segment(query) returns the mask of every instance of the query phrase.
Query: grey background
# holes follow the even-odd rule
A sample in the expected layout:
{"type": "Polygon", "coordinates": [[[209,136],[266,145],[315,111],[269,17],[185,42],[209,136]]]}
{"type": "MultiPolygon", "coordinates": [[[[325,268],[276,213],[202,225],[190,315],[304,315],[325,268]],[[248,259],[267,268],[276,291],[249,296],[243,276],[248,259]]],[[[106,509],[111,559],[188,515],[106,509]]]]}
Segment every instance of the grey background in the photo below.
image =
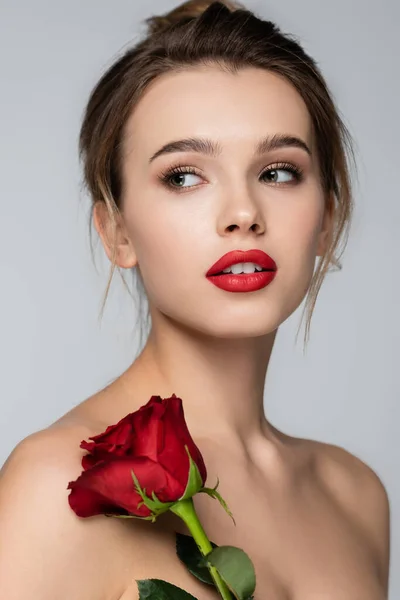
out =
{"type": "MultiPolygon", "coordinates": [[[[0,0],[1,135],[0,140],[1,196],[0,209],[0,258],[1,280],[0,311],[0,465],[23,437],[44,427],[116,377],[129,365],[136,348],[133,335],[134,313],[131,300],[116,276],[101,327],[97,320],[108,273],[108,262],[99,246],[97,253],[98,273],[90,258],[87,227],[88,203],[80,191],[81,177],[77,156],[77,137],[83,108],[93,84],[118,51],[138,35],[140,20],[154,13],[161,13],[175,6],[175,2],[118,0],[107,1],[0,0]]],[[[341,272],[330,274],[322,287],[313,318],[308,354],[302,355],[302,332],[294,345],[301,308],[281,326],[267,380],[265,400],[266,412],[273,423],[288,433],[339,444],[357,455],[375,469],[388,489],[392,513],[391,599],[400,597],[399,370],[399,230],[400,226],[399,169],[399,63],[400,5],[397,0],[379,2],[310,0],[278,2],[249,2],[247,6],[274,21],[285,31],[296,34],[321,67],[356,142],[359,171],[354,225],[341,272]]]]}

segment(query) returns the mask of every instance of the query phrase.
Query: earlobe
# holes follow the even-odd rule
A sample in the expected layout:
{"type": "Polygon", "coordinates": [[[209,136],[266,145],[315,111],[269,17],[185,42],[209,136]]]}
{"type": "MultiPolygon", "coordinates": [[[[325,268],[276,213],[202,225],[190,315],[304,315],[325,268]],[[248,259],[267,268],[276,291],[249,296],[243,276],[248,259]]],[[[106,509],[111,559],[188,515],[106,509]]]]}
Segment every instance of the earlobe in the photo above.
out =
{"type": "Polygon", "coordinates": [[[115,244],[115,264],[121,268],[131,268],[137,264],[136,255],[122,219],[119,215],[115,215],[115,225],[114,225],[107,208],[104,202],[97,201],[93,208],[93,222],[97,232],[101,240],[108,259],[112,262],[113,258],[113,250],[115,244]]]}

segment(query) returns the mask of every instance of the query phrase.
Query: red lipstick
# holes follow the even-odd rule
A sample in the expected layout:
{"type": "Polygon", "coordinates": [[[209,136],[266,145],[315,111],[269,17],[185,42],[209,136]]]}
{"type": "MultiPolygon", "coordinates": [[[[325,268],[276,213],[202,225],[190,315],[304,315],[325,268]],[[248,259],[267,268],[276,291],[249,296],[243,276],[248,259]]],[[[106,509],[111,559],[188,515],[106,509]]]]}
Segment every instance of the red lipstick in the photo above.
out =
{"type": "Polygon", "coordinates": [[[233,292],[245,292],[258,290],[268,285],[275,278],[277,270],[277,266],[275,262],[269,255],[262,251],[257,249],[253,249],[246,251],[238,250],[232,251],[224,255],[207,271],[206,276],[213,284],[222,289],[233,292]],[[223,274],[223,270],[235,264],[248,262],[255,263],[264,270],[251,273],[247,273],[235,274],[231,273],[223,274]]]}

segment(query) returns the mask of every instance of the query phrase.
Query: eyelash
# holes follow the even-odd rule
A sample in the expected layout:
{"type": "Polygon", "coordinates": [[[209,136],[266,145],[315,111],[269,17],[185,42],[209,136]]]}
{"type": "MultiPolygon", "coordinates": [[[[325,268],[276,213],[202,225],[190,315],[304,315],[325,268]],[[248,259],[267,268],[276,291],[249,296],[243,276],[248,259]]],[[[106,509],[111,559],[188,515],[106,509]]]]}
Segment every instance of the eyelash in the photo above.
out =
{"type": "MultiPolygon", "coordinates": [[[[198,186],[189,186],[181,188],[172,184],[171,179],[174,175],[183,174],[195,175],[201,177],[202,175],[194,168],[178,164],[161,173],[159,178],[166,187],[172,190],[189,190],[198,186]]],[[[277,183],[272,182],[271,186],[290,186],[301,182],[304,177],[304,173],[301,168],[290,163],[282,162],[283,163],[278,163],[266,169],[261,173],[260,177],[263,177],[267,173],[278,170],[286,170],[293,174],[295,178],[295,182],[277,183]]]]}

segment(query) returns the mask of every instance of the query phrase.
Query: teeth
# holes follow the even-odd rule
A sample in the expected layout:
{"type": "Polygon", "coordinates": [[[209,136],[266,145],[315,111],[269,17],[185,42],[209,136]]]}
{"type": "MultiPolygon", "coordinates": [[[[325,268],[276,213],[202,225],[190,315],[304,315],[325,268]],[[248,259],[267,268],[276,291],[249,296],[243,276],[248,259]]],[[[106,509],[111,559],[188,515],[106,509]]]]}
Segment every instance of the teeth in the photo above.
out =
{"type": "Polygon", "coordinates": [[[238,263],[228,268],[223,270],[223,273],[241,274],[242,273],[248,274],[249,273],[253,273],[257,271],[261,271],[262,267],[254,263],[238,263]]]}

